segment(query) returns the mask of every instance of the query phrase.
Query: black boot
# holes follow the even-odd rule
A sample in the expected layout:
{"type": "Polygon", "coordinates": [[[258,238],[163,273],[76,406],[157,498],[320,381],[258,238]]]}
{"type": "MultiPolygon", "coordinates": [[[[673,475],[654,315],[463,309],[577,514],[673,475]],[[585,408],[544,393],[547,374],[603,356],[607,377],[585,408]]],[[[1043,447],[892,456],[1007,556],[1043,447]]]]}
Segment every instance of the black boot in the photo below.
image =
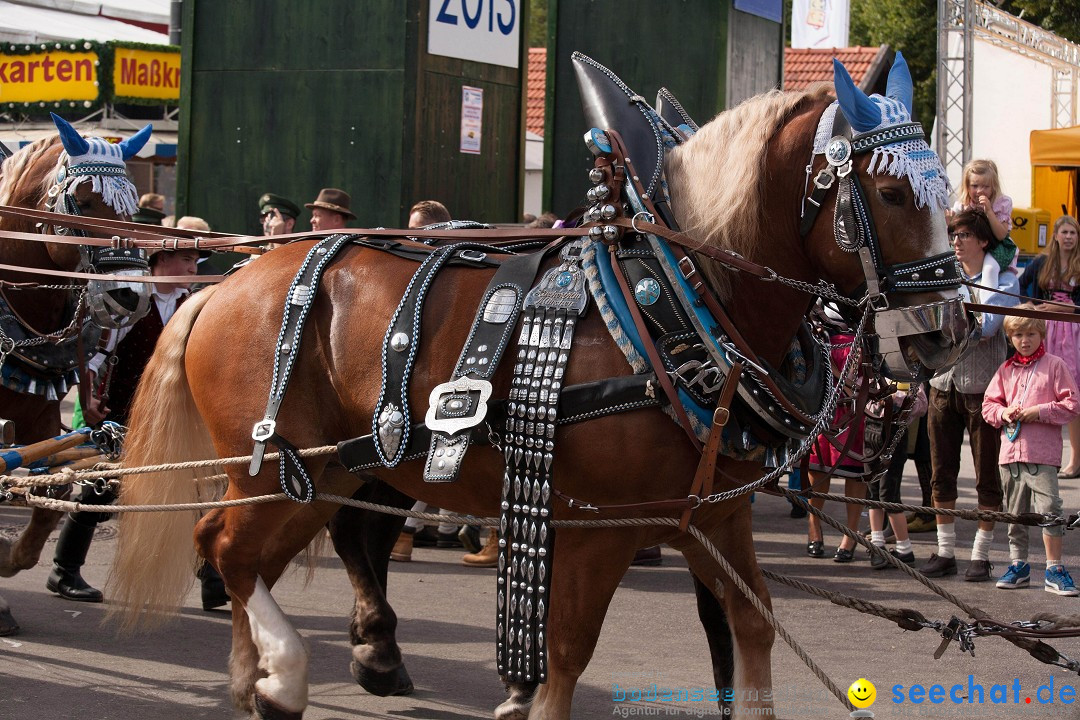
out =
{"type": "Polygon", "coordinates": [[[69,514],[59,535],[52,572],[48,578],[46,585],[47,589],[73,601],[101,603],[103,599],[102,592],[88,585],[81,576],[79,570],[83,566],[97,523],[86,524],[77,519],[75,515],[69,514]]]}
{"type": "Polygon", "coordinates": [[[221,576],[211,564],[204,562],[197,573],[201,583],[201,599],[203,609],[209,611],[229,603],[230,599],[221,576]]]}

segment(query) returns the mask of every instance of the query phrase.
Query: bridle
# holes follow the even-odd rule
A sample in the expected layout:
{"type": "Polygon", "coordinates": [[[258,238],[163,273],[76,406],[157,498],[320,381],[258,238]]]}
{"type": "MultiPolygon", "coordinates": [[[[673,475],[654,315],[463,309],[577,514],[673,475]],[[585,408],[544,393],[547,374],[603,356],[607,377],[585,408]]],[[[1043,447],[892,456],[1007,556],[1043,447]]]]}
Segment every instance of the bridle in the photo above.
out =
{"type": "MultiPolygon", "coordinates": [[[[855,133],[835,102],[825,110],[819,123],[818,137],[829,127],[830,138],[823,148],[815,148],[806,170],[808,186],[817,154],[824,157],[825,165],[813,176],[811,194],[805,195],[799,232],[804,237],[810,232],[827,197],[834,188],[836,192],[833,221],[834,238],[841,251],[858,254],[864,281],[849,297],[865,299],[871,307],[876,331],[872,338],[874,354],[881,355],[884,372],[894,378],[921,379],[924,374],[921,364],[911,364],[898,341],[903,337],[941,330],[949,313],[964,312],[960,297],[927,304],[891,307],[885,293],[921,293],[960,288],[963,277],[954,253],[950,251],[910,262],[886,264],[866,194],[854,165],[855,159],[875,149],[907,141],[926,139],[921,124],[916,122],[899,123],[863,133],[855,133]]],[[[953,361],[964,350],[961,345],[954,348],[953,361]]]]}
{"type": "MultiPolygon", "coordinates": [[[[132,325],[148,312],[150,299],[148,287],[140,283],[126,283],[113,280],[107,281],[89,280],[85,290],[90,317],[100,327],[115,329],[132,325]]],[[[61,154],[55,179],[47,192],[44,210],[72,216],[82,216],[75,194],[76,187],[83,182],[95,182],[95,178],[127,178],[125,166],[99,161],[83,162],[71,165],[68,151],[61,154]]],[[[79,245],[80,259],[77,271],[118,275],[144,276],[149,274],[149,266],[144,251],[134,248],[79,245]]],[[[38,232],[74,237],[89,237],[86,231],[63,226],[38,223],[38,232]]],[[[109,204],[122,214],[127,208],[118,200],[109,204]]]]}

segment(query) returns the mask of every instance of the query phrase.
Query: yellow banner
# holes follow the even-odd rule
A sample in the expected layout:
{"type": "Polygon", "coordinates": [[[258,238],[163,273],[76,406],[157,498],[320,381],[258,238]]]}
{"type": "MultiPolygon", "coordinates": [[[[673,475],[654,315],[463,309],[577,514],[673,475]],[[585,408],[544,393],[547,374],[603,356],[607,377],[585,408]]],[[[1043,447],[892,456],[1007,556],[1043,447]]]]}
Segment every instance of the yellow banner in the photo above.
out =
{"type": "Polygon", "coordinates": [[[180,62],[181,58],[179,50],[173,51],[142,50],[122,47],[114,47],[113,83],[115,96],[178,101],[180,96],[180,62]]]}
{"type": "Polygon", "coordinates": [[[0,53],[0,103],[9,103],[72,100],[97,100],[99,93],[97,69],[99,56],[93,52],[82,52],[42,51],[44,52],[19,55],[8,55],[0,53]]]}

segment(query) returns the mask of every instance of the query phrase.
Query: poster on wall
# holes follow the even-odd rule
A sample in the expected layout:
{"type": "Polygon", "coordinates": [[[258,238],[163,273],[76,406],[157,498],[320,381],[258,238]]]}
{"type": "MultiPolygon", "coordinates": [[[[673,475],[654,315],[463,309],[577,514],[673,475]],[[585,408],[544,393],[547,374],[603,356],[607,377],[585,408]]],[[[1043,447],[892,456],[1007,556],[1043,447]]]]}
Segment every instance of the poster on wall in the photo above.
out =
{"type": "Polygon", "coordinates": [[[483,107],[483,88],[462,86],[462,95],[461,126],[460,152],[468,154],[480,154],[481,148],[482,115],[483,107]]]}

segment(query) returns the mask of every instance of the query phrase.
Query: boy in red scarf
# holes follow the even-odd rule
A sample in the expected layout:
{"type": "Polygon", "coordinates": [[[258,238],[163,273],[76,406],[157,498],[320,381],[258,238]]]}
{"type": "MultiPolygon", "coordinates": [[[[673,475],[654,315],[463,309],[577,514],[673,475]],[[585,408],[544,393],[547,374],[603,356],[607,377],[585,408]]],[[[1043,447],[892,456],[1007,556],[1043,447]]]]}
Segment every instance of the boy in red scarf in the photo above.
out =
{"type": "MultiPolygon", "coordinates": [[[[1080,403],[1077,386],[1063,359],[1045,352],[1046,324],[1040,319],[1011,316],[1004,320],[1005,331],[1016,351],[996,372],[985,393],[981,414],[988,424],[1003,428],[999,460],[1006,510],[1011,513],[1035,512],[1061,516],[1062,507],[1057,475],[1061,463],[1062,443],[1061,427],[1080,414],[1080,403]]],[[[1044,590],[1058,595],[1075,596],[1080,593],[1062,562],[1062,526],[1042,527],[1046,561],[1044,590]]],[[[997,588],[1012,589],[1030,585],[1030,567],[1028,563],[1028,529],[1024,525],[1010,524],[1008,530],[1011,564],[997,584],[997,588]]],[[[1031,310],[1032,305],[1020,305],[1031,310]]]]}

